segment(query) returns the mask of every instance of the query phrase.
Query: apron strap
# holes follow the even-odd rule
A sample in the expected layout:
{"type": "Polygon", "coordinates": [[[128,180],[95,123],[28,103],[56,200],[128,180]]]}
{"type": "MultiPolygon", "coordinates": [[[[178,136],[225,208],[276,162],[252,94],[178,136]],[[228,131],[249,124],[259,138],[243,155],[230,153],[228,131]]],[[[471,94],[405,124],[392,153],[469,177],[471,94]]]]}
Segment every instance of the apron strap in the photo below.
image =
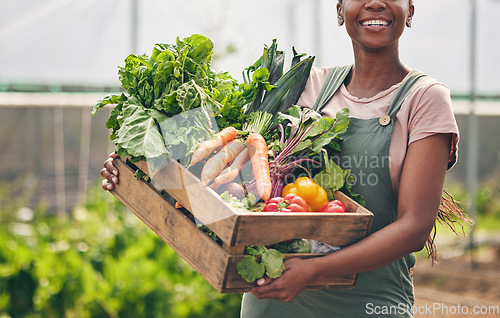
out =
{"type": "Polygon", "coordinates": [[[338,66],[332,68],[329,73],[322,87],[313,107],[314,111],[320,112],[328,102],[334,94],[340,87],[351,70],[353,65],[351,63],[350,65],[338,66]]]}
{"type": "MultiPolygon", "coordinates": [[[[313,107],[314,111],[320,112],[343,83],[350,72],[352,68],[353,64],[347,65],[333,67],[327,76],[313,107]]],[[[394,120],[397,113],[401,107],[405,99],[410,92],[414,84],[427,75],[420,71],[416,70],[411,70],[403,80],[396,93],[392,101],[387,114],[394,120]]]]}
{"type": "Polygon", "coordinates": [[[389,108],[388,113],[392,120],[394,120],[405,99],[410,92],[414,84],[416,84],[419,80],[427,75],[420,71],[416,70],[411,70],[406,76],[401,83],[398,88],[389,108]]]}

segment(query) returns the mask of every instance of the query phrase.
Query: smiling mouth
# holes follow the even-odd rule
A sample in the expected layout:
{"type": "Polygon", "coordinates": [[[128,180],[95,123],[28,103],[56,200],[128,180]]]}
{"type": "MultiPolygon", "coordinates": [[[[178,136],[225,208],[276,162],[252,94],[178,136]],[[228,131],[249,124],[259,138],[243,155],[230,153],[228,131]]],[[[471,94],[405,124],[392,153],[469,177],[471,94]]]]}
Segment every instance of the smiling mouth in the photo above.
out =
{"type": "Polygon", "coordinates": [[[390,21],[380,20],[366,20],[359,23],[363,26],[386,26],[390,25],[391,22],[390,21]]]}

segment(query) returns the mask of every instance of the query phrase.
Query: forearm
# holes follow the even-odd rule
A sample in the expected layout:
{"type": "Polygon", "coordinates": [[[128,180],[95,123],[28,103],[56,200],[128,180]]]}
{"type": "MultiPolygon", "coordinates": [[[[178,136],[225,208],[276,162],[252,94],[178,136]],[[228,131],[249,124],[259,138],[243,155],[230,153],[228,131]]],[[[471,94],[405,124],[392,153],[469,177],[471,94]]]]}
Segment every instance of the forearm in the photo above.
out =
{"type": "Polygon", "coordinates": [[[398,217],[396,221],[367,237],[361,241],[325,257],[313,259],[310,264],[314,266],[314,275],[318,280],[325,277],[346,275],[368,271],[381,267],[390,263],[409,253],[422,249],[435,223],[440,203],[447,165],[450,146],[451,135],[443,134],[438,134],[410,144],[403,168],[398,196],[398,217]]]}
{"type": "Polygon", "coordinates": [[[429,226],[409,219],[401,219],[384,228],[356,243],[324,257],[319,257],[311,260],[311,266],[314,270],[315,281],[321,280],[328,277],[349,275],[373,270],[388,264],[410,253],[421,249],[430,230],[429,226]]]}

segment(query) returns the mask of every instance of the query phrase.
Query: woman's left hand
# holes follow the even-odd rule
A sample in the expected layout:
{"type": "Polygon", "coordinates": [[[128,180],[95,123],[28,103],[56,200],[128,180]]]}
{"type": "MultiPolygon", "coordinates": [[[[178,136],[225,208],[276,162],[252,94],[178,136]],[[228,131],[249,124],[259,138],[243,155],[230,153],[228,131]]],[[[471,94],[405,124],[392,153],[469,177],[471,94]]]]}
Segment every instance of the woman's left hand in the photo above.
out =
{"type": "Polygon", "coordinates": [[[293,298],[308,286],[313,280],[314,275],[310,261],[311,260],[296,258],[292,258],[284,262],[285,269],[282,275],[278,279],[262,278],[257,281],[258,286],[251,289],[251,293],[259,299],[269,298],[288,302],[293,300],[293,298]]]}

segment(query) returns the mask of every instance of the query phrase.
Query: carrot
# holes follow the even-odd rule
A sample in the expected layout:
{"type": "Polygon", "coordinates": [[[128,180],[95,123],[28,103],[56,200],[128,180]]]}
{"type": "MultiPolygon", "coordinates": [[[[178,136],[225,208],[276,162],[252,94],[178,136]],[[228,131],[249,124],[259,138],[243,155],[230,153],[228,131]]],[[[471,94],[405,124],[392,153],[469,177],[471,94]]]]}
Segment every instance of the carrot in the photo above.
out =
{"type": "Polygon", "coordinates": [[[264,139],[261,134],[256,133],[252,133],[246,138],[246,143],[248,148],[249,154],[252,164],[252,169],[254,173],[255,177],[257,190],[262,199],[266,202],[270,197],[272,184],[271,183],[268,159],[268,150],[267,145],[264,139]]]}
{"type": "Polygon", "coordinates": [[[230,166],[223,170],[214,180],[214,184],[220,185],[231,182],[236,178],[242,167],[245,162],[249,159],[248,148],[244,148],[236,157],[233,161],[230,166]]]}
{"type": "Polygon", "coordinates": [[[220,151],[209,159],[205,164],[202,170],[201,175],[201,179],[202,183],[206,186],[209,182],[219,175],[221,171],[223,171],[227,164],[235,158],[244,148],[244,144],[240,139],[235,139],[226,144],[220,151]]]}
{"type": "Polygon", "coordinates": [[[214,138],[203,141],[198,147],[193,154],[189,166],[193,165],[207,157],[213,152],[216,148],[221,146],[236,138],[237,134],[237,130],[234,127],[230,126],[225,128],[216,134],[214,138]]]}

